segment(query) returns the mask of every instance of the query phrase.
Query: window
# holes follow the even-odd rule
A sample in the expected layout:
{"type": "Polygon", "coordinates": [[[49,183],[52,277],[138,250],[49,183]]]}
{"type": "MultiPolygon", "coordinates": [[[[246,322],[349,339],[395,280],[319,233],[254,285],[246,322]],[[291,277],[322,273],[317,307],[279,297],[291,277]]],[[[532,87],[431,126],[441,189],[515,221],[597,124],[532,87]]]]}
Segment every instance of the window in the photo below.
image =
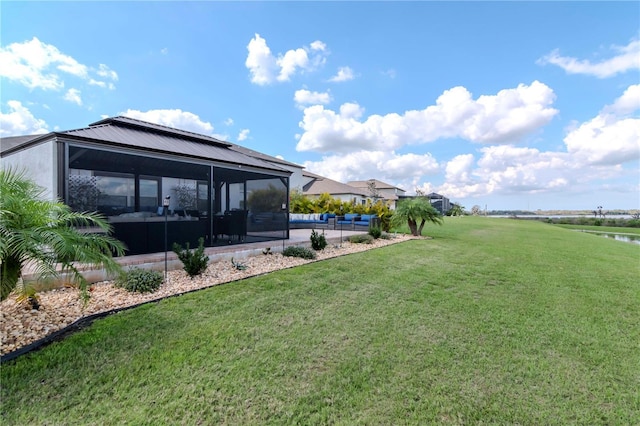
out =
{"type": "Polygon", "coordinates": [[[144,178],[140,178],[139,182],[140,190],[139,189],[140,197],[139,205],[141,211],[156,211],[158,206],[162,205],[159,199],[159,195],[160,185],[159,178],[146,177],[144,178]]]}
{"type": "Polygon", "coordinates": [[[102,212],[107,215],[119,214],[133,212],[135,205],[135,180],[133,176],[101,175],[96,175],[96,182],[99,193],[98,202],[98,211],[102,212]]]}

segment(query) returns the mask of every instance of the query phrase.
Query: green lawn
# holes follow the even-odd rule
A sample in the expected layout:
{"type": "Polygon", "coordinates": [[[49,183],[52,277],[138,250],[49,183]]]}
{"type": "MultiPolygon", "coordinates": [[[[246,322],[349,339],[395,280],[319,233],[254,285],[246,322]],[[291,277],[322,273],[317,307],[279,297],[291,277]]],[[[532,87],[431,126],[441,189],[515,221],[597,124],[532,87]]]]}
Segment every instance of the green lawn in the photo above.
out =
{"type": "Polygon", "coordinates": [[[2,424],[306,424],[554,424],[613,425],[640,424],[640,246],[580,233],[533,221],[464,217],[447,219],[443,227],[428,226],[425,231],[435,239],[412,241],[278,272],[143,306],[99,321],[80,333],[1,366],[2,424]]]}
{"type": "Polygon", "coordinates": [[[558,224],[554,226],[556,226],[568,229],[577,230],[583,230],[600,232],[609,233],[614,233],[631,234],[640,235],[640,228],[622,227],[601,226],[579,225],[562,224],[558,224]]]}

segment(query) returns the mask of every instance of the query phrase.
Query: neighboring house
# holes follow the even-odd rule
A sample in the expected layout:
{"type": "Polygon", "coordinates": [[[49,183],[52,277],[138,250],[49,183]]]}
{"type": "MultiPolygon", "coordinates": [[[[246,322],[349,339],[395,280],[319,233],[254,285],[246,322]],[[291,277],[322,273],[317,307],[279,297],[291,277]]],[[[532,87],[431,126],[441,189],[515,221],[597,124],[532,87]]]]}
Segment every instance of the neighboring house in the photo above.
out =
{"type": "Polygon", "coordinates": [[[396,208],[397,202],[401,197],[405,196],[406,191],[402,189],[376,179],[369,179],[371,180],[359,181],[351,181],[347,182],[347,185],[357,188],[363,191],[374,201],[382,200],[393,210],[396,208]]]}
{"type": "Polygon", "coordinates": [[[346,184],[317,175],[303,170],[302,175],[306,181],[302,188],[302,193],[310,198],[317,198],[322,194],[327,193],[332,197],[345,202],[350,202],[354,204],[365,204],[368,199],[371,199],[367,192],[346,184]]]}
{"type": "MultiPolygon", "coordinates": [[[[448,198],[440,194],[435,193],[431,193],[426,195],[421,195],[428,199],[433,207],[437,210],[443,215],[444,215],[452,208],[452,204],[448,198]]],[[[401,199],[410,198],[414,198],[417,196],[402,196],[401,199]]]]}
{"type": "Polygon", "coordinates": [[[129,255],[165,251],[165,228],[170,250],[173,242],[195,245],[201,236],[207,245],[288,238],[287,216],[291,170],[301,167],[211,137],[125,117],[103,119],[84,128],[38,135],[0,138],[0,167],[26,171],[29,177],[46,190],[47,197],[60,199],[77,211],[101,211],[113,226],[115,236],[127,244],[129,255]],[[163,201],[168,197],[169,203],[166,216],[163,201]]]}
{"type": "Polygon", "coordinates": [[[433,207],[437,210],[444,216],[452,207],[449,199],[443,195],[432,192],[426,196],[430,201],[433,207]]]}
{"type": "Polygon", "coordinates": [[[295,163],[289,162],[285,160],[252,150],[235,144],[230,143],[230,149],[237,151],[243,154],[263,160],[290,171],[292,173],[290,177],[290,191],[295,189],[302,190],[303,185],[308,181],[303,176],[304,167],[295,163]]]}

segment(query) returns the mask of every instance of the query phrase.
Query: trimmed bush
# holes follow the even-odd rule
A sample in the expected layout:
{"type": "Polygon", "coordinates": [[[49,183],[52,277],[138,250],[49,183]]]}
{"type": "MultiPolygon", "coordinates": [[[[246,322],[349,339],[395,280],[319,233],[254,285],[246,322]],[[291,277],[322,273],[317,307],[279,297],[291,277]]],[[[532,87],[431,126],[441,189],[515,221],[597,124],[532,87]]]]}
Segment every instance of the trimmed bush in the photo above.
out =
{"type": "Polygon", "coordinates": [[[348,240],[352,243],[358,243],[369,244],[373,243],[374,239],[371,235],[367,234],[356,234],[358,235],[353,235],[348,238],[348,240]]]}
{"type": "Polygon", "coordinates": [[[313,229],[310,237],[312,248],[317,251],[323,250],[327,245],[327,242],[324,234],[319,234],[314,230],[313,229]]]}
{"type": "Polygon", "coordinates": [[[186,244],[186,249],[183,249],[178,243],[174,243],[173,250],[177,255],[183,264],[183,268],[190,277],[193,277],[201,274],[206,270],[208,263],[208,257],[204,252],[204,240],[201,236],[199,239],[199,247],[191,251],[188,241],[186,244]]]}
{"type": "Polygon", "coordinates": [[[115,286],[122,288],[130,292],[146,293],[155,291],[159,288],[163,281],[163,276],[161,272],[137,268],[133,268],[121,274],[115,283],[115,286]]]}
{"type": "Polygon", "coordinates": [[[376,239],[380,238],[382,234],[382,231],[380,227],[376,226],[369,228],[368,235],[369,235],[376,239]]]}
{"type": "Polygon", "coordinates": [[[298,257],[311,260],[316,258],[315,252],[305,247],[293,246],[288,246],[282,252],[283,256],[294,257],[298,257]]]}

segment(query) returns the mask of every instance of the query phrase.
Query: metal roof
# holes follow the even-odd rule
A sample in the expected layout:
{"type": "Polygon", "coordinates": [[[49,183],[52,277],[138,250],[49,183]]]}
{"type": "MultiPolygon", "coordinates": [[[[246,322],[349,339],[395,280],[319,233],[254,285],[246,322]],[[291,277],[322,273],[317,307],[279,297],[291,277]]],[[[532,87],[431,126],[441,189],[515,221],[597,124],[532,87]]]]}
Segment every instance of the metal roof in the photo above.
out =
{"type": "Polygon", "coordinates": [[[400,188],[384,182],[380,181],[376,179],[372,179],[365,181],[350,181],[346,184],[356,187],[361,188],[367,188],[371,182],[374,182],[377,189],[397,189],[401,191],[406,192],[400,188]]]}
{"type": "Polygon", "coordinates": [[[101,143],[107,142],[111,145],[149,150],[188,157],[192,157],[243,166],[247,166],[290,173],[290,171],[268,162],[230,149],[231,144],[202,135],[168,128],[149,123],[149,126],[144,126],[141,121],[137,120],[132,124],[128,118],[117,117],[116,119],[108,119],[94,124],[87,128],[71,130],[57,133],[60,137],[66,136],[101,143]]]}
{"type": "Polygon", "coordinates": [[[33,140],[38,139],[44,135],[39,134],[37,135],[16,136],[10,137],[6,137],[0,138],[0,153],[3,153],[7,151],[17,147],[28,143],[33,140]]]}
{"type": "Polygon", "coordinates": [[[114,124],[119,126],[136,128],[147,132],[151,131],[173,135],[195,140],[202,143],[208,143],[226,146],[231,146],[232,144],[210,136],[157,124],[123,116],[119,116],[115,117],[109,117],[94,123],[89,124],[89,127],[98,126],[108,124],[114,124]]]}
{"type": "MultiPolygon", "coordinates": [[[[313,181],[303,186],[303,194],[310,195],[320,195],[328,192],[331,195],[347,194],[367,197],[366,193],[358,188],[336,181],[316,175],[313,181]]],[[[309,173],[305,173],[305,175],[309,175],[309,173]]]]}
{"type": "Polygon", "coordinates": [[[94,142],[96,144],[136,148],[146,150],[237,165],[288,173],[292,172],[277,164],[299,167],[301,166],[291,163],[227,142],[208,136],[121,116],[102,120],[83,128],[45,134],[0,138],[0,153],[22,149],[40,140],[47,140],[53,138],[69,138],[94,142]]]}
{"type": "Polygon", "coordinates": [[[229,142],[231,149],[250,156],[274,163],[302,169],[303,166],[285,160],[252,150],[248,148],[237,145],[229,142]]]}

